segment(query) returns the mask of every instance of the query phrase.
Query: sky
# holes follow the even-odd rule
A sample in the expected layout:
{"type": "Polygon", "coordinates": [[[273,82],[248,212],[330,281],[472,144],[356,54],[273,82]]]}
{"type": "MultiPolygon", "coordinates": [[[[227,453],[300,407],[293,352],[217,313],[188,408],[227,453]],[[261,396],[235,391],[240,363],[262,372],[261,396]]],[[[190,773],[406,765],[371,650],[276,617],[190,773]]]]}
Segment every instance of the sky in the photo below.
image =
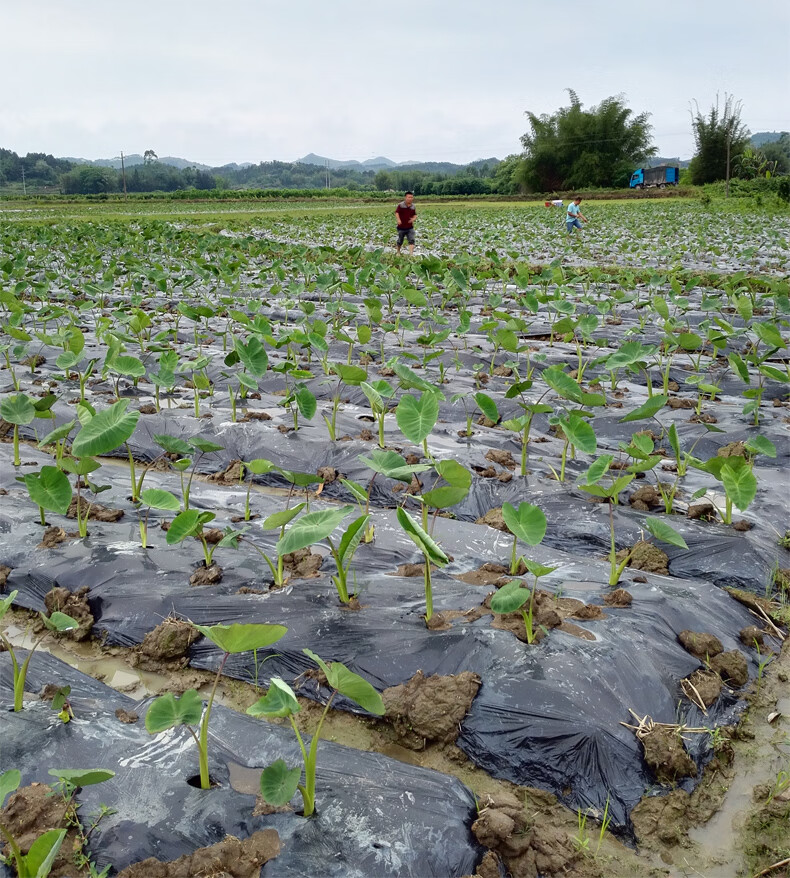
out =
{"type": "Polygon", "coordinates": [[[690,158],[695,150],[689,112],[696,102],[704,113],[727,93],[742,103],[741,118],[752,132],[790,129],[790,4],[784,0],[666,0],[651,4],[618,0],[423,0],[407,3],[354,0],[223,0],[137,0],[128,4],[99,0],[0,0],[0,146],[20,153],[35,152],[92,159],[153,151],[214,166],[231,162],[292,161],[310,152],[344,160],[386,156],[395,161],[468,161],[520,152],[520,136],[529,128],[525,111],[549,115],[569,103],[567,88],[574,89],[585,108],[618,94],[635,114],[648,111],[659,156],[690,158]]]}

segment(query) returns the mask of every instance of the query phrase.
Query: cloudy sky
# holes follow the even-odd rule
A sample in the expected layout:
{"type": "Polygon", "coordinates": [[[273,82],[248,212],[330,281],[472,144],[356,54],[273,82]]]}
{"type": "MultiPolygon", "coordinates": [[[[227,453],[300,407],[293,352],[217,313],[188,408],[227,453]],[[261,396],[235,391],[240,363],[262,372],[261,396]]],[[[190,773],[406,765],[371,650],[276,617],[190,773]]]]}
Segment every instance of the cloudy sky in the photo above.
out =
{"type": "Polygon", "coordinates": [[[727,92],[742,102],[742,118],[752,131],[790,129],[790,4],[783,0],[666,0],[649,4],[619,0],[423,0],[419,2],[288,0],[140,0],[112,4],[99,0],[0,0],[0,147],[88,158],[104,158],[149,150],[216,166],[233,161],[293,160],[310,152],[341,159],[365,159],[384,154],[395,161],[464,161],[519,152],[519,136],[528,128],[524,112],[551,113],[569,101],[565,89],[574,88],[585,107],[620,93],[635,113],[650,111],[655,143],[663,156],[687,158],[694,152],[688,109],[695,99],[704,111],[727,92]]]}

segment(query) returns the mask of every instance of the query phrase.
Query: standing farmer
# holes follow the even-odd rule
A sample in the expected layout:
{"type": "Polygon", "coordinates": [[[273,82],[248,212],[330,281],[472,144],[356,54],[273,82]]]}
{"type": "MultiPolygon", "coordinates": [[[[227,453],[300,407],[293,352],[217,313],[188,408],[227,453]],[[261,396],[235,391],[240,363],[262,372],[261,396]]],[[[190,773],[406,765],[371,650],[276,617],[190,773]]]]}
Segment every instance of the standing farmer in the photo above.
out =
{"type": "Polygon", "coordinates": [[[569,236],[573,233],[574,228],[582,229],[580,220],[586,222],[586,217],[582,214],[580,209],[581,197],[576,197],[568,207],[566,217],[566,226],[569,236]]]}
{"type": "Polygon", "coordinates": [[[399,255],[404,239],[408,240],[410,256],[414,251],[415,237],[414,224],[416,216],[416,210],[413,205],[414,197],[412,191],[407,191],[404,196],[404,200],[398,204],[395,211],[397,219],[397,230],[398,234],[396,251],[399,255]]]}

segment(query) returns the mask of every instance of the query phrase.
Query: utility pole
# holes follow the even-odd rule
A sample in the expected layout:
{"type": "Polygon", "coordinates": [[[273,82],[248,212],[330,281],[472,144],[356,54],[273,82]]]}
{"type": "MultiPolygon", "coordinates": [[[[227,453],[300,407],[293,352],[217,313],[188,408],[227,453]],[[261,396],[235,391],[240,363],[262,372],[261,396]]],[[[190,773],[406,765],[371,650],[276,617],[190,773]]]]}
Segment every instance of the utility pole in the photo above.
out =
{"type": "Polygon", "coordinates": [[[127,188],[125,172],[124,156],[121,150],[120,155],[122,166],[122,172],[123,186],[124,198],[127,199],[127,188]]]}
{"type": "Polygon", "coordinates": [[[27,196],[26,195],[26,185],[25,172],[24,165],[21,170],[22,175],[23,189],[23,195],[27,196]]]}
{"type": "Polygon", "coordinates": [[[731,120],[728,124],[726,138],[726,174],[725,197],[729,199],[730,179],[730,158],[732,134],[732,124],[731,120]]]}

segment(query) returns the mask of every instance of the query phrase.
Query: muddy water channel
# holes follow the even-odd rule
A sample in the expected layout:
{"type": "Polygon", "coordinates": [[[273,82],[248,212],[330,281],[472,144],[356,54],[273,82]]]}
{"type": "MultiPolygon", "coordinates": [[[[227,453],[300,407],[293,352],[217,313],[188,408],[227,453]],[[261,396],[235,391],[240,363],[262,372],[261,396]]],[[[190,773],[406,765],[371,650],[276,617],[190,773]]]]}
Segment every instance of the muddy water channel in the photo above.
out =
{"type": "MultiPolygon", "coordinates": [[[[137,232],[102,229],[105,273],[76,292],[56,284],[47,266],[74,262],[51,229],[29,239],[45,281],[8,294],[0,454],[0,553],[5,651],[0,654],[4,771],[19,769],[21,784],[53,782],[49,769],[108,769],[113,777],[79,786],[80,814],[102,814],[79,848],[87,860],[71,864],[64,845],[59,874],[91,874],[87,859],[114,875],[159,874],[139,861],[189,858],[231,836],[253,846],[241,857],[247,875],[468,876],[782,875],[790,843],[789,673],[788,430],[787,283],[773,276],[701,277],[677,269],[615,279],[560,263],[536,268],[490,256],[475,264],[432,256],[397,265],[386,254],[170,229],[168,237],[145,225],[137,232]],[[301,766],[315,734],[320,734],[313,815],[307,770],[282,804],[261,782],[261,770],[281,759],[284,770],[301,766]],[[15,672],[33,648],[20,710],[13,710],[15,672]],[[211,784],[194,786],[204,739],[211,784]],[[173,714],[170,727],[151,720],[164,703],[173,714]],[[273,640],[257,646],[262,627],[280,626],[273,640]]],[[[31,841],[47,827],[23,823],[31,800],[10,798],[0,822],[31,841]]],[[[222,848],[181,869],[195,875],[222,848]]],[[[21,264],[4,263],[7,276],[27,277],[21,264]]]]}

